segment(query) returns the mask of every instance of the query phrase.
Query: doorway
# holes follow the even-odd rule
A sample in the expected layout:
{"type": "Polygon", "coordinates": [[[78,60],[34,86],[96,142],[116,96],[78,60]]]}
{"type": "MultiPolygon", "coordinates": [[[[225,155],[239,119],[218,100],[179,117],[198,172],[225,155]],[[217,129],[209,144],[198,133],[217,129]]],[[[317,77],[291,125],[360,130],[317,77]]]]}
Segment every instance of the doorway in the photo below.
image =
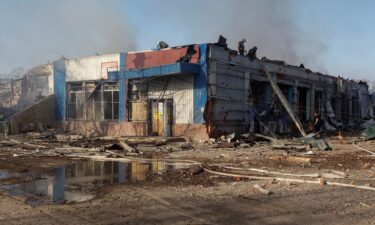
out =
{"type": "Polygon", "coordinates": [[[311,89],[300,87],[299,87],[297,91],[298,95],[298,115],[301,120],[306,122],[311,121],[311,115],[312,117],[311,108],[311,89]]]}
{"type": "Polygon", "coordinates": [[[154,136],[171,136],[172,125],[173,119],[173,99],[165,99],[159,100],[151,99],[150,102],[149,106],[151,107],[150,112],[151,112],[149,118],[149,133],[154,136]]]}

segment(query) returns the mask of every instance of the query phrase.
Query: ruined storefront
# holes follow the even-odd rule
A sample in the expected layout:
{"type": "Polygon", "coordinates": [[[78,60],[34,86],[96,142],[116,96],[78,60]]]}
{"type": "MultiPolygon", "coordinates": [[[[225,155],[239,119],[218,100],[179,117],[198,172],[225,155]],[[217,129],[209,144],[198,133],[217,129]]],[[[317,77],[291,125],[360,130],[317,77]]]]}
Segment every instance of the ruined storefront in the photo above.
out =
{"type": "Polygon", "coordinates": [[[208,82],[207,86],[208,100],[206,111],[208,124],[212,133],[243,132],[249,131],[256,132],[289,133],[296,130],[292,124],[289,115],[270,86],[270,82],[262,69],[266,67],[281,90],[301,122],[307,129],[313,118],[314,114],[320,114],[324,120],[326,129],[331,130],[340,128],[356,126],[362,121],[371,118],[368,87],[367,83],[354,81],[328,75],[313,72],[302,65],[298,67],[289,65],[282,61],[275,61],[264,58],[260,60],[238,55],[233,55],[230,50],[222,46],[210,45],[208,61],[208,82]]]}
{"type": "Polygon", "coordinates": [[[275,61],[264,58],[260,60],[253,56],[241,55],[221,44],[201,44],[147,51],[123,53],[85,58],[76,60],[63,60],[55,63],[54,67],[56,104],[56,119],[65,129],[90,136],[108,135],[117,136],[183,136],[203,140],[209,137],[232,132],[290,133],[296,131],[290,117],[271,86],[269,78],[264,74],[264,67],[268,70],[272,77],[303,125],[307,128],[315,114],[320,114],[324,120],[326,129],[332,130],[348,126],[355,126],[371,116],[370,98],[367,84],[314,72],[301,66],[291,66],[282,61],[275,61]]]}
{"type": "Polygon", "coordinates": [[[139,52],[93,57],[76,60],[59,61],[55,65],[55,79],[57,102],[57,110],[56,115],[62,125],[68,130],[79,132],[89,136],[96,135],[131,136],[146,136],[150,135],[167,136],[175,136],[188,135],[189,133],[207,136],[203,119],[205,101],[199,101],[200,93],[205,94],[205,86],[201,84],[199,61],[205,57],[199,58],[200,45],[189,46],[148,52],[139,52]]]}

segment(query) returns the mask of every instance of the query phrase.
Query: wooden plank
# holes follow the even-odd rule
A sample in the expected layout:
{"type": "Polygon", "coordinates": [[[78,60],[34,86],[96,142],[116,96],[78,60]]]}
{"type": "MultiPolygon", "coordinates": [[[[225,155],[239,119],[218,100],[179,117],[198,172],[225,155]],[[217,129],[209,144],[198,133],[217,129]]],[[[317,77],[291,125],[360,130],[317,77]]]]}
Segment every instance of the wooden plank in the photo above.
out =
{"type": "Polygon", "coordinates": [[[263,194],[268,195],[272,193],[268,190],[264,188],[259,185],[256,184],[252,186],[254,187],[254,188],[263,194]]]}
{"type": "Polygon", "coordinates": [[[305,131],[304,131],[303,127],[298,118],[298,117],[295,112],[290,106],[288,101],[276,83],[273,79],[271,75],[265,67],[266,66],[262,65],[264,71],[267,77],[270,82],[272,88],[278,97],[280,101],[283,105],[286,110],[292,119],[302,135],[305,137],[307,136],[305,131]]]}
{"type": "Polygon", "coordinates": [[[147,102],[143,101],[138,101],[140,102],[132,102],[131,104],[131,108],[132,112],[131,113],[131,117],[132,121],[147,121],[148,110],[147,106],[147,102]]]}

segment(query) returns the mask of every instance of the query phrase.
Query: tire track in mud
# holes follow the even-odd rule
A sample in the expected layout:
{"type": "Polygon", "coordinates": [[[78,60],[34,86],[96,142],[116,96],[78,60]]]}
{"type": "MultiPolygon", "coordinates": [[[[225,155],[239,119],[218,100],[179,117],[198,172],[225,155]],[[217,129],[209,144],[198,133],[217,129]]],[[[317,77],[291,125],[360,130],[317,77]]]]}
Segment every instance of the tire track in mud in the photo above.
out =
{"type": "Polygon", "coordinates": [[[143,189],[134,187],[129,187],[132,189],[140,193],[157,202],[164,208],[172,211],[180,216],[185,217],[187,217],[192,220],[198,222],[198,224],[211,225],[217,224],[211,222],[204,218],[199,217],[194,215],[189,211],[187,210],[183,210],[182,207],[181,207],[174,203],[172,203],[163,198],[156,193],[155,192],[151,193],[147,190],[147,191],[143,189]]]}

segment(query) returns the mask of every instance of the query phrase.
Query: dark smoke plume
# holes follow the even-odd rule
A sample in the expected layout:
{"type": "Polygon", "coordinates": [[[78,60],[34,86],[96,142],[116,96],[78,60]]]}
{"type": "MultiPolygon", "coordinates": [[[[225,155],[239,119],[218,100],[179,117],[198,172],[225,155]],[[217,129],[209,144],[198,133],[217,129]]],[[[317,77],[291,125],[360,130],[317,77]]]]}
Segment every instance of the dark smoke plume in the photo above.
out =
{"type": "Polygon", "coordinates": [[[246,44],[247,50],[257,45],[258,49],[258,57],[266,56],[267,58],[284,60],[288,63],[298,65],[302,63],[315,69],[322,70],[322,63],[319,57],[326,51],[326,47],[317,35],[298,26],[296,20],[298,11],[291,0],[194,0],[186,1],[164,0],[153,2],[153,4],[147,14],[151,19],[163,15],[161,25],[175,26],[177,35],[188,35],[191,42],[215,42],[221,34],[228,39],[229,47],[236,49],[238,41],[244,38],[248,39],[246,44]]]}

